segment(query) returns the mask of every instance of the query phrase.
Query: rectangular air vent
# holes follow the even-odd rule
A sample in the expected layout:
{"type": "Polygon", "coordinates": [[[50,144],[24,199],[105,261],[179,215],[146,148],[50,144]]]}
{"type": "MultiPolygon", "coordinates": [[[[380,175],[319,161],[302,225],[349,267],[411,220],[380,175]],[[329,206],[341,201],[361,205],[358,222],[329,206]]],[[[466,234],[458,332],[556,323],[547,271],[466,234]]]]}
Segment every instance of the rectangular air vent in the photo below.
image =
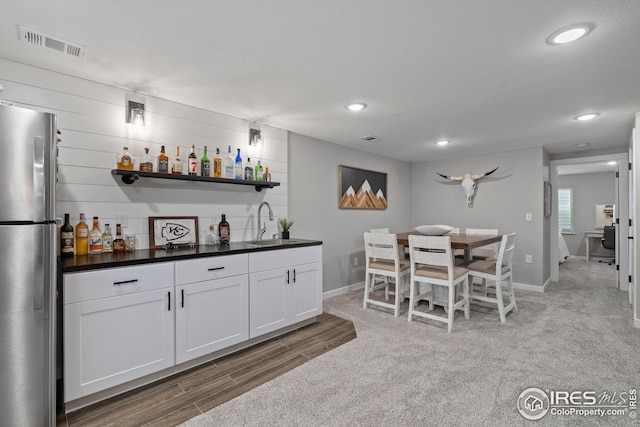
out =
{"type": "Polygon", "coordinates": [[[369,142],[379,141],[380,139],[374,136],[368,135],[367,136],[363,136],[358,139],[360,139],[369,142]]]}
{"type": "Polygon", "coordinates": [[[19,25],[18,28],[18,38],[22,41],[29,44],[52,49],[68,55],[80,58],[85,58],[87,49],[86,46],[81,45],[64,40],[60,38],[56,37],[19,25]]]}

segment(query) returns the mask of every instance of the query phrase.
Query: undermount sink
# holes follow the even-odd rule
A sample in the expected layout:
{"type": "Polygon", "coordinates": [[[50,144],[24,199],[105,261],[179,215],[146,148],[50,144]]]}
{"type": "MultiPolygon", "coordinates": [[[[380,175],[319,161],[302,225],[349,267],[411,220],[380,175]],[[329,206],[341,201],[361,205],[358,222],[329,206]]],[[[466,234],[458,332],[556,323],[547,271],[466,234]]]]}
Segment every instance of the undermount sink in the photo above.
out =
{"type": "Polygon", "coordinates": [[[283,239],[277,238],[279,239],[272,239],[256,240],[241,242],[250,246],[260,247],[273,246],[285,245],[298,243],[300,241],[295,239],[283,239]]]}

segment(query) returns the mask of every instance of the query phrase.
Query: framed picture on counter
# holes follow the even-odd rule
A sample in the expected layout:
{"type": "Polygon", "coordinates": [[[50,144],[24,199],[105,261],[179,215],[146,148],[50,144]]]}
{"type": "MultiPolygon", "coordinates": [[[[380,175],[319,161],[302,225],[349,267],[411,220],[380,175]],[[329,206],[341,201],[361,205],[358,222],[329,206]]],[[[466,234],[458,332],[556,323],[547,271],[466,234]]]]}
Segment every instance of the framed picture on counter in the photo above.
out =
{"type": "Polygon", "coordinates": [[[387,207],[387,173],[379,172],[340,165],[339,168],[339,209],[370,209],[385,210],[387,207]]]}
{"type": "Polygon", "coordinates": [[[149,217],[149,249],[161,248],[168,243],[180,244],[181,243],[193,243],[197,246],[199,244],[198,221],[198,216],[176,216],[170,217],[149,217]]]}

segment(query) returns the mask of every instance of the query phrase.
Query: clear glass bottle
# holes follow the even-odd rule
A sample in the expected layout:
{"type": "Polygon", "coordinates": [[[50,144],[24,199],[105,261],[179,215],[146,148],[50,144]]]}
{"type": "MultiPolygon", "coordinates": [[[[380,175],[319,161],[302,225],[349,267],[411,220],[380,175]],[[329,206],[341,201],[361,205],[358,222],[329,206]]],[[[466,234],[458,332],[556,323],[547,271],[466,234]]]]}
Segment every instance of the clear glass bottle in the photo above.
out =
{"type": "Polygon", "coordinates": [[[201,176],[210,177],[211,175],[211,164],[207,154],[207,146],[204,146],[204,150],[203,155],[201,159],[201,176]]]}
{"type": "Polygon", "coordinates": [[[135,160],[134,156],[129,153],[127,145],[123,147],[123,152],[117,155],[117,168],[125,170],[133,170],[134,168],[135,160]]]}
{"type": "Polygon", "coordinates": [[[219,243],[218,235],[217,235],[215,227],[217,227],[213,224],[210,224],[209,229],[209,230],[206,235],[205,240],[205,245],[211,246],[216,245],[219,243]]]}
{"type": "Polygon", "coordinates": [[[225,160],[224,169],[224,178],[233,179],[234,179],[234,168],[235,164],[231,151],[231,146],[228,146],[228,154],[225,160]]]}
{"type": "Polygon", "coordinates": [[[89,233],[89,254],[98,254],[102,253],[102,232],[99,227],[99,220],[97,216],[93,216],[93,226],[89,233]]]}
{"type": "Polygon", "coordinates": [[[263,177],[264,173],[263,168],[259,160],[258,159],[257,164],[255,167],[255,180],[258,181],[263,181],[263,177]]]}
{"type": "Polygon", "coordinates": [[[89,229],[86,223],[85,214],[80,212],[80,217],[79,222],[76,226],[75,231],[76,255],[86,255],[88,252],[88,247],[89,229]]]}
{"type": "Polygon", "coordinates": [[[113,245],[112,245],[114,254],[115,253],[120,253],[125,251],[125,244],[124,240],[122,236],[121,224],[116,224],[116,237],[113,241],[113,245]]]}
{"type": "Polygon", "coordinates": [[[159,173],[168,174],[169,170],[169,159],[165,151],[165,147],[163,144],[161,147],[161,151],[157,159],[158,161],[158,165],[157,172],[159,173]]]}
{"type": "Polygon", "coordinates": [[[229,244],[230,240],[230,228],[229,224],[226,220],[226,218],[225,214],[222,214],[222,218],[220,222],[218,227],[219,233],[219,240],[221,245],[229,244]]]}
{"type": "Polygon", "coordinates": [[[172,174],[181,175],[183,174],[183,167],[179,152],[179,148],[177,145],[175,152],[175,158],[172,164],[172,168],[171,172],[172,174]]]}
{"type": "Polygon", "coordinates": [[[105,253],[109,253],[113,252],[113,246],[112,248],[113,241],[113,237],[111,231],[109,223],[105,223],[105,227],[104,231],[102,235],[102,252],[105,253]]]}
{"type": "Polygon", "coordinates": [[[265,170],[265,172],[263,176],[263,180],[266,182],[271,182],[271,175],[269,171],[269,167],[266,167],[265,170]]]}
{"type": "Polygon", "coordinates": [[[149,155],[149,148],[144,148],[145,153],[139,164],[139,170],[142,172],[153,172],[153,163],[151,158],[149,155]]]}
{"type": "Polygon", "coordinates": [[[60,255],[63,257],[72,257],[74,254],[74,230],[69,221],[69,213],[65,213],[65,220],[62,226],[60,235],[61,239],[60,244],[60,255]]]}
{"type": "Polygon", "coordinates": [[[250,158],[248,156],[244,171],[244,179],[246,180],[253,181],[253,173],[254,173],[250,158]]]}
{"type": "Polygon", "coordinates": [[[243,175],[242,158],[240,153],[240,149],[238,147],[237,152],[237,154],[235,160],[235,179],[237,180],[241,180],[243,179],[243,175]]]}
{"type": "Polygon", "coordinates": [[[220,156],[220,153],[219,148],[216,148],[216,155],[213,162],[213,177],[218,178],[222,177],[222,160],[220,156]]]}
{"type": "Polygon", "coordinates": [[[197,175],[197,171],[198,161],[197,157],[195,153],[195,148],[194,144],[192,144],[190,153],[188,157],[188,175],[197,175]]]}

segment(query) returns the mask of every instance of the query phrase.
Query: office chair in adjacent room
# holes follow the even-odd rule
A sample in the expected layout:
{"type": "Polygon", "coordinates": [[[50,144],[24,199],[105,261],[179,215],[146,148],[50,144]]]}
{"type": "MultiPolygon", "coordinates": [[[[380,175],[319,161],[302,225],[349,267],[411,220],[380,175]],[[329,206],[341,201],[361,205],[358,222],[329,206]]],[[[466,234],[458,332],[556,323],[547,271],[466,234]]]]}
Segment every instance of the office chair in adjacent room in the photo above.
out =
{"type": "MultiPolygon", "coordinates": [[[[615,252],[615,226],[611,225],[612,226],[604,226],[603,233],[603,237],[601,240],[601,244],[603,248],[614,250],[615,252]]],[[[599,262],[608,262],[609,266],[615,263],[615,254],[612,259],[606,260],[599,260],[599,262]]]]}

